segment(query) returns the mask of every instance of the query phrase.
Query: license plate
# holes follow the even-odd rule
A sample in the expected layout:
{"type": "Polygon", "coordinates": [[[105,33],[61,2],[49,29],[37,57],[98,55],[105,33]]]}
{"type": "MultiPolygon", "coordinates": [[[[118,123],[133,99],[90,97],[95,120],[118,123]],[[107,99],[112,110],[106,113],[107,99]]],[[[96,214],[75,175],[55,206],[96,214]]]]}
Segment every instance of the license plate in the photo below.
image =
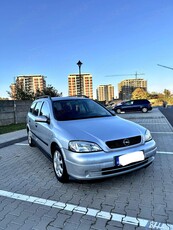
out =
{"type": "Polygon", "coordinates": [[[144,160],[145,159],[143,151],[137,151],[135,152],[130,153],[123,155],[122,155],[116,158],[116,165],[126,166],[127,165],[131,163],[132,163],[144,160]]]}

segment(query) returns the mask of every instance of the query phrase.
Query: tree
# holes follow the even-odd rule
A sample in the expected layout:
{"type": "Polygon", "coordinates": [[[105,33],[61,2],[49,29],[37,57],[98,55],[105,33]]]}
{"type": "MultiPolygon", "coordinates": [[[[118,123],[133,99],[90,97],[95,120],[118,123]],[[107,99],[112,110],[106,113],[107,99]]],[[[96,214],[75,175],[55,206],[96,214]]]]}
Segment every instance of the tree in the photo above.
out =
{"type": "Polygon", "coordinates": [[[10,93],[12,92],[7,91],[8,94],[12,99],[17,100],[33,100],[38,97],[41,96],[48,95],[52,97],[56,96],[58,97],[62,96],[62,93],[58,93],[58,89],[57,91],[53,86],[49,85],[46,87],[45,87],[43,91],[40,91],[38,88],[35,94],[34,93],[29,91],[23,90],[20,86],[16,85],[16,90],[15,94],[10,93]]]}
{"type": "Polygon", "coordinates": [[[164,90],[164,94],[166,98],[169,98],[171,96],[171,92],[169,90],[165,89],[164,90]]]}
{"type": "Polygon", "coordinates": [[[137,88],[133,91],[131,99],[144,99],[148,98],[148,93],[142,88],[137,88]]]}
{"type": "Polygon", "coordinates": [[[52,85],[49,85],[42,90],[44,91],[41,91],[38,89],[35,96],[37,97],[41,96],[48,95],[52,97],[58,97],[62,96],[62,93],[58,93],[58,89],[57,91],[52,85]]]}
{"type": "Polygon", "coordinates": [[[8,98],[4,98],[0,97],[0,100],[8,100],[8,98]]]}
{"type": "Polygon", "coordinates": [[[13,99],[16,100],[33,100],[34,96],[34,93],[32,92],[26,91],[22,89],[22,88],[17,85],[16,86],[15,94],[14,94],[11,92],[7,91],[8,95],[13,99]]]}
{"type": "Polygon", "coordinates": [[[52,85],[48,85],[43,91],[43,92],[44,95],[48,95],[52,97],[56,96],[57,97],[63,96],[62,95],[62,93],[58,93],[58,89],[57,91],[52,85]]]}

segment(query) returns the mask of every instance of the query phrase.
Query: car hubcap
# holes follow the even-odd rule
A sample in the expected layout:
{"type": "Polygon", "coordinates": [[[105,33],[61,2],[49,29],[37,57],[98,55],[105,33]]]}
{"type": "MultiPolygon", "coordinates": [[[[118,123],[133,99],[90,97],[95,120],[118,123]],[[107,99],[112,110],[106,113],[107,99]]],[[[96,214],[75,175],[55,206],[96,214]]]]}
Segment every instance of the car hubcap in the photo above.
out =
{"type": "Polygon", "coordinates": [[[63,173],[63,160],[61,154],[60,155],[59,151],[55,151],[54,156],[54,168],[56,173],[58,177],[62,177],[63,173]]]}

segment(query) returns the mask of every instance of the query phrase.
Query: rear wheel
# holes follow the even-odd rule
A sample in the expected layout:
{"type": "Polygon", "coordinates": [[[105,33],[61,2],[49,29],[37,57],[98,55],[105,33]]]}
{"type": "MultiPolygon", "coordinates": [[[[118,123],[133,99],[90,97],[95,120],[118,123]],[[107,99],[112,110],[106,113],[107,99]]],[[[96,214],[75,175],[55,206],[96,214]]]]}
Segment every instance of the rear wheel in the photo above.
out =
{"type": "Polygon", "coordinates": [[[32,131],[28,130],[27,135],[28,139],[28,143],[30,147],[34,147],[35,145],[32,138],[31,132],[32,131]]]}
{"type": "Polygon", "coordinates": [[[142,112],[144,113],[148,112],[148,110],[145,106],[143,109],[142,107],[142,112]]]}
{"type": "Polygon", "coordinates": [[[56,148],[53,155],[53,166],[55,174],[58,180],[59,181],[63,183],[68,182],[69,178],[69,176],[66,169],[66,164],[65,166],[64,160],[62,154],[58,148],[56,148]]]}

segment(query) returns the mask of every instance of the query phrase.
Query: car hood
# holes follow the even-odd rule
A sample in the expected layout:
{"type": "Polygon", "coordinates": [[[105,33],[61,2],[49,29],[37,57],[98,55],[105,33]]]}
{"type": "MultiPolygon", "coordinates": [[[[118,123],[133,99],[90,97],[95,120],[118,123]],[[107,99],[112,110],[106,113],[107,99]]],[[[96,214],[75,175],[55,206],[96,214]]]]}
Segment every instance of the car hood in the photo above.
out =
{"type": "Polygon", "coordinates": [[[117,116],[116,117],[112,116],[114,117],[96,118],[86,119],[61,122],[61,127],[68,135],[68,139],[74,140],[78,140],[93,141],[93,142],[114,140],[119,139],[131,137],[141,135],[143,135],[145,131],[145,128],[132,122],[128,121],[117,116]]]}

